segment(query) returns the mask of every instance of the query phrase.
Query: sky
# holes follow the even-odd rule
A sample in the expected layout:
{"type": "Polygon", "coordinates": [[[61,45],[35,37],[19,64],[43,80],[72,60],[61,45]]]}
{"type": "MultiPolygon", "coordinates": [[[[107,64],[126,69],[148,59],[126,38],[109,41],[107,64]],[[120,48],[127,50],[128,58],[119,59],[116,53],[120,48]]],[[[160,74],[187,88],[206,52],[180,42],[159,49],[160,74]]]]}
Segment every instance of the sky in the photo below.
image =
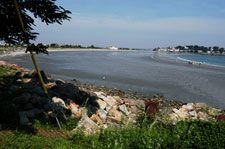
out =
{"type": "Polygon", "coordinates": [[[40,42],[45,43],[73,44],[85,46],[93,45],[103,47],[107,47],[110,45],[121,47],[136,48],[142,48],[149,49],[159,47],[164,47],[182,45],[192,45],[215,46],[225,47],[225,0],[57,0],[56,4],[57,4],[72,12],[70,21],[64,21],[63,25],[53,24],[48,26],[42,23],[38,20],[35,21],[36,25],[35,30],[40,33],[35,42],[38,43],[40,42]]]}

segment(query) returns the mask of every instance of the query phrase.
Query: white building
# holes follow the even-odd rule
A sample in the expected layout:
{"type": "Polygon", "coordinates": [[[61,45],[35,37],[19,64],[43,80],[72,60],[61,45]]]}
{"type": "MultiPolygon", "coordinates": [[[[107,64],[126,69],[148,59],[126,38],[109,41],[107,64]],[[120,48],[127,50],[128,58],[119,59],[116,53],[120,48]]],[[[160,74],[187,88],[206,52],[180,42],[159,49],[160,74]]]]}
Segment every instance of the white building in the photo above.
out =
{"type": "Polygon", "coordinates": [[[118,47],[110,45],[109,48],[111,50],[118,50],[118,47]]]}

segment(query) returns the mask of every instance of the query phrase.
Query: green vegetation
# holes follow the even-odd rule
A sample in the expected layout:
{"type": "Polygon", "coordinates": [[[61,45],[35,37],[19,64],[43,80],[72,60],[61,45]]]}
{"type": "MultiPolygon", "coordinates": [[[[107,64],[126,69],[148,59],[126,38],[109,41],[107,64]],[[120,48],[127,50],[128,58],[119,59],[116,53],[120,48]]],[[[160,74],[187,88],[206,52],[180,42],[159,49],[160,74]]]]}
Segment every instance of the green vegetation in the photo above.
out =
{"type": "Polygon", "coordinates": [[[69,132],[76,127],[79,119],[76,118],[61,122],[62,130],[59,130],[56,124],[44,120],[40,118],[35,120],[33,125],[31,127],[21,128],[18,124],[18,117],[16,109],[10,100],[12,96],[16,96],[16,93],[11,94],[5,89],[14,81],[13,77],[16,71],[10,68],[0,66],[0,73],[1,90],[0,95],[0,112],[1,116],[0,127],[0,144],[1,148],[116,148],[114,149],[121,148],[225,148],[225,122],[210,122],[195,120],[183,121],[179,122],[175,125],[167,124],[158,121],[154,119],[147,119],[144,115],[140,115],[137,121],[137,124],[128,126],[119,129],[111,128],[103,130],[96,134],[85,136],[83,130],[73,133],[69,132]]]}
{"type": "MultiPolygon", "coordinates": [[[[225,49],[222,47],[215,46],[213,47],[208,47],[196,45],[189,45],[185,46],[177,46],[173,48],[179,50],[179,52],[183,52],[196,53],[212,53],[217,54],[215,53],[222,54],[225,52],[225,49]]],[[[174,50],[170,47],[167,47],[169,48],[165,48],[169,51],[173,51],[174,50]]],[[[161,48],[155,48],[154,51],[156,51],[160,49],[161,48]]]]}
{"type": "MultiPolygon", "coordinates": [[[[13,131],[1,132],[0,137],[0,143],[1,147],[6,148],[40,148],[44,147],[55,148],[117,148],[225,148],[225,123],[216,123],[200,121],[183,121],[174,126],[165,125],[157,123],[150,130],[148,126],[142,127],[132,126],[119,129],[107,129],[103,130],[97,134],[87,136],[86,137],[82,131],[75,133],[66,138],[56,135],[52,138],[39,134],[32,134],[26,133],[22,131],[13,131]]],[[[51,131],[47,133],[54,133],[54,131],[51,131]]]]}

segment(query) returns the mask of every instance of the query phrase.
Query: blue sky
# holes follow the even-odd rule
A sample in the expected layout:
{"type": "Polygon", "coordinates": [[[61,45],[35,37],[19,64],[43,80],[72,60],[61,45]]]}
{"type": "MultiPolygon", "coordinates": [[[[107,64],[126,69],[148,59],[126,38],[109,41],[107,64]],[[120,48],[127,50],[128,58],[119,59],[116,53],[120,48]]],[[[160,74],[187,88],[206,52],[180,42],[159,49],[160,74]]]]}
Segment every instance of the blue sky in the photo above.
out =
{"type": "Polygon", "coordinates": [[[81,44],[79,45],[87,46],[93,44],[97,46],[106,47],[110,45],[113,45],[121,47],[140,48],[149,48],[196,44],[207,46],[212,46],[216,45],[225,47],[225,0],[58,0],[57,3],[72,12],[71,21],[66,21],[61,25],[54,24],[47,26],[38,20],[36,22],[35,30],[40,33],[40,34],[35,42],[52,43],[81,44]]]}

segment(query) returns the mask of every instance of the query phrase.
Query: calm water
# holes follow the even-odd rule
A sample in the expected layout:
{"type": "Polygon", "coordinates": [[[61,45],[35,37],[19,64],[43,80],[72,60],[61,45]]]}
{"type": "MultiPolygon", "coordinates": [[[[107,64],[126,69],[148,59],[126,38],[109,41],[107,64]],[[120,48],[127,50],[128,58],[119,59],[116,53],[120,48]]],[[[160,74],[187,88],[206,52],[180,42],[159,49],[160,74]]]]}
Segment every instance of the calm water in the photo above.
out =
{"type": "MultiPolygon", "coordinates": [[[[204,102],[214,107],[225,109],[225,69],[209,69],[201,67],[192,67],[164,61],[154,58],[154,52],[56,52],[49,55],[41,55],[37,56],[37,59],[40,69],[51,74],[54,77],[68,80],[77,79],[82,83],[86,83],[98,85],[103,85],[109,87],[122,89],[124,90],[128,89],[146,94],[159,94],[171,99],[179,100],[185,102],[204,102]]],[[[28,69],[34,69],[30,56],[26,54],[26,56],[19,57],[9,60],[10,62],[19,64],[28,69]]],[[[218,55],[214,58],[220,58],[218,55]]]]}
{"type": "Polygon", "coordinates": [[[225,56],[218,56],[208,55],[192,54],[176,54],[172,55],[172,56],[177,58],[180,59],[188,61],[192,61],[200,63],[205,63],[211,65],[216,65],[225,67],[225,56]]]}

